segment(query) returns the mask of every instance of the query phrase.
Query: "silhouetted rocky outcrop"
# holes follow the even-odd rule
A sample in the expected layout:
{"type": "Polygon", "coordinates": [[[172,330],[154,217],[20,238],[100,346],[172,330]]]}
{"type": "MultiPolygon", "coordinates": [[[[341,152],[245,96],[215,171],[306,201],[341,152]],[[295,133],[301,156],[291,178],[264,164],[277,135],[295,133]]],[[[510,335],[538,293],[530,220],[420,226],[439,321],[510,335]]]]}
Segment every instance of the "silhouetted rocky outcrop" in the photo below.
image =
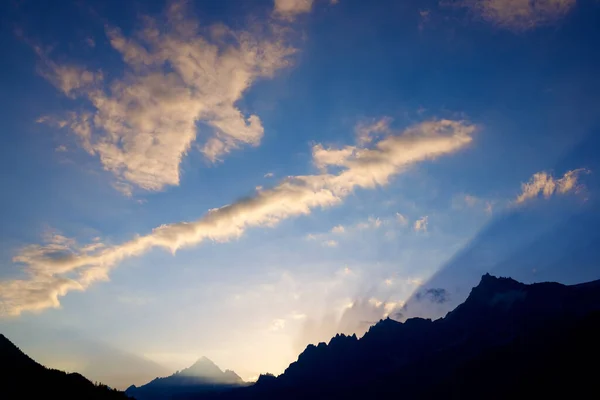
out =
{"type": "Polygon", "coordinates": [[[127,394],[134,397],[138,400],[181,399],[192,398],[199,394],[221,392],[247,385],[236,373],[230,370],[223,371],[207,357],[202,357],[191,366],[167,377],[157,378],[142,386],[138,387],[132,385],[126,391],[127,394]]]}
{"type": "Polygon", "coordinates": [[[129,398],[122,392],[111,389],[105,385],[93,383],[78,373],[67,373],[57,370],[46,368],[29,357],[3,335],[0,333],[0,398],[4,399],[23,398],[92,399],[96,400],[111,399],[125,399],[129,398]]]}
{"type": "Polygon", "coordinates": [[[335,398],[356,399],[375,398],[430,399],[444,397],[467,399],[484,398],[510,398],[555,396],[563,391],[570,396],[571,385],[576,385],[579,393],[595,390],[594,365],[600,354],[600,346],[596,339],[600,333],[600,281],[571,286],[554,283],[541,283],[526,285],[509,278],[497,278],[486,274],[472,291],[466,301],[444,317],[436,320],[413,318],[400,322],[388,318],[377,323],[360,339],[355,336],[336,335],[328,344],[309,345],[281,376],[262,379],[253,386],[206,398],[237,399],[324,399],[335,398]]]}

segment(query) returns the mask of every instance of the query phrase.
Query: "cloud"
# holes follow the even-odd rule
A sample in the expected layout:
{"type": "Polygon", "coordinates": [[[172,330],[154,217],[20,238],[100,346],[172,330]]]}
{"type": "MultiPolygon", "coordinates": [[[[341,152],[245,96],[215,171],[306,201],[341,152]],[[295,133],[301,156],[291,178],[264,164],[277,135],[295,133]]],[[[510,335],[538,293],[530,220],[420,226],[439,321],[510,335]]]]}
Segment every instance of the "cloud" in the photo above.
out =
{"type": "Polygon", "coordinates": [[[112,183],[113,188],[118,191],[122,193],[124,196],[128,197],[132,197],[133,195],[133,187],[130,185],[124,182],[117,181],[112,183]]]}
{"type": "Polygon", "coordinates": [[[286,324],[286,320],[284,319],[276,319],[272,321],[269,327],[269,330],[272,331],[278,331],[284,329],[286,324]]]}
{"type": "Polygon", "coordinates": [[[402,214],[397,212],[396,215],[396,220],[399,224],[404,226],[408,225],[408,218],[402,214]]]}
{"type": "Polygon", "coordinates": [[[291,314],[291,318],[295,320],[302,320],[307,318],[307,315],[303,313],[294,312],[291,314]]]}
{"type": "Polygon", "coordinates": [[[485,20],[504,28],[516,31],[525,31],[541,25],[547,25],[555,22],[566,15],[573,7],[576,3],[576,0],[471,0],[465,0],[458,4],[468,7],[475,13],[485,20]]]}
{"type": "Polygon", "coordinates": [[[493,210],[493,203],[488,201],[487,203],[486,201],[485,212],[488,214],[492,214],[493,210]]]}
{"type": "Polygon", "coordinates": [[[265,174],[264,177],[265,178],[270,178],[274,177],[274,173],[273,172],[269,172],[265,174]]]}
{"type": "MultiPolygon", "coordinates": [[[[35,52],[39,57],[41,61],[41,65],[37,69],[38,73],[66,95],[72,99],[88,91],[92,90],[101,84],[104,78],[101,71],[93,72],[89,71],[82,67],[73,65],[61,65],[57,64],[48,57],[49,49],[44,49],[38,45],[33,47],[35,52]]],[[[43,122],[49,119],[47,117],[42,117],[36,122],[43,122]]],[[[62,126],[67,124],[63,121],[62,126]]]]}
{"type": "Polygon", "coordinates": [[[298,15],[301,14],[310,12],[312,8],[314,0],[274,0],[274,15],[279,18],[292,19],[298,15]]]}
{"type": "Polygon", "coordinates": [[[430,14],[431,14],[430,10],[426,9],[424,10],[419,10],[419,15],[420,17],[418,26],[419,30],[423,30],[426,24],[429,22],[430,18],[430,14]]]}
{"type": "Polygon", "coordinates": [[[539,172],[534,174],[528,182],[521,185],[522,192],[516,199],[516,203],[520,204],[532,199],[536,198],[541,194],[547,199],[556,194],[565,194],[571,192],[579,192],[584,186],[578,183],[579,175],[583,173],[590,173],[590,171],[584,168],[572,170],[565,173],[562,178],[556,179],[547,172],[539,172]]]}
{"type": "Polygon", "coordinates": [[[359,124],[356,129],[357,142],[361,145],[363,145],[371,142],[377,134],[386,133],[390,132],[390,128],[389,126],[392,120],[388,117],[385,117],[367,124],[363,123],[359,124]]]}
{"type": "Polygon", "coordinates": [[[479,201],[480,200],[476,197],[468,194],[464,196],[464,200],[466,204],[470,207],[474,207],[479,201]]]}
{"type": "Polygon", "coordinates": [[[326,149],[320,144],[318,144],[313,147],[312,152],[313,162],[321,171],[325,172],[328,166],[342,166],[350,157],[354,156],[356,149],[353,145],[342,149],[326,149]]]}
{"type": "Polygon", "coordinates": [[[416,220],[413,226],[414,230],[418,232],[418,231],[422,231],[426,232],[427,230],[428,220],[428,216],[424,216],[417,220],[416,220]]]}
{"type": "Polygon", "coordinates": [[[70,114],[60,122],[69,127],[79,138],[82,146],[89,154],[98,156],[105,170],[112,172],[118,180],[151,191],[161,190],[166,186],[178,185],[180,181],[180,163],[196,140],[200,128],[202,153],[212,162],[220,160],[228,153],[245,145],[258,146],[265,131],[258,115],[245,115],[236,105],[246,91],[257,79],[273,77],[276,71],[290,65],[289,57],[295,50],[284,43],[281,31],[268,24],[261,32],[234,31],[222,26],[213,26],[206,35],[202,35],[199,23],[192,17],[184,2],[171,2],[167,10],[164,22],[145,16],[143,28],[130,37],[125,36],[117,27],[106,26],[106,34],[112,47],[121,55],[125,65],[124,73],[105,85],[102,72],[89,72],[81,67],[58,65],[49,58],[49,51],[36,47],[41,63],[40,73],[69,97],[88,99],[90,110],[70,114]]]}
{"type": "Polygon", "coordinates": [[[327,247],[336,247],[338,246],[338,242],[334,240],[328,240],[324,242],[323,241],[323,245],[327,247]]]}
{"type": "Polygon", "coordinates": [[[449,301],[449,293],[446,289],[440,288],[431,288],[424,291],[418,292],[415,295],[415,299],[418,301],[424,300],[428,300],[431,302],[438,304],[442,304],[449,301]]]}
{"type": "Polygon", "coordinates": [[[369,217],[367,221],[359,223],[356,225],[356,229],[360,230],[369,229],[377,229],[382,226],[382,222],[379,218],[369,217]]]}
{"type": "Polygon", "coordinates": [[[345,233],[346,230],[344,226],[342,225],[338,225],[334,227],[331,230],[332,233],[340,234],[345,233]]]}
{"type": "Polygon", "coordinates": [[[498,205],[499,200],[479,197],[469,194],[464,193],[460,193],[453,196],[452,200],[451,207],[456,210],[465,210],[465,208],[472,209],[477,211],[481,211],[489,215],[492,214],[494,206],[498,205]]]}
{"type": "Polygon", "coordinates": [[[373,189],[387,184],[391,178],[401,173],[414,164],[451,154],[463,149],[471,143],[476,126],[464,121],[432,120],[411,126],[401,132],[397,132],[382,139],[369,148],[356,148],[354,154],[341,162],[341,169],[335,173],[325,172],[315,175],[290,176],[272,188],[257,192],[252,196],[209,211],[196,221],[167,224],[155,228],[147,235],[140,235],[120,244],[91,249],[87,246],[81,246],[74,242],[35,244],[24,247],[12,260],[24,266],[25,277],[18,279],[0,282],[0,301],[7,313],[11,315],[60,306],[59,298],[72,290],[84,290],[97,281],[108,280],[108,273],[124,259],[139,256],[154,248],[164,248],[174,253],[179,249],[197,245],[205,241],[224,242],[240,237],[249,227],[273,227],[282,220],[311,213],[315,208],[326,208],[341,204],[343,200],[357,189],[373,189]]]}
{"type": "Polygon", "coordinates": [[[353,230],[377,229],[377,228],[381,227],[382,223],[381,218],[369,217],[366,221],[360,222],[352,226],[336,225],[329,231],[334,234],[343,234],[353,230]]]}

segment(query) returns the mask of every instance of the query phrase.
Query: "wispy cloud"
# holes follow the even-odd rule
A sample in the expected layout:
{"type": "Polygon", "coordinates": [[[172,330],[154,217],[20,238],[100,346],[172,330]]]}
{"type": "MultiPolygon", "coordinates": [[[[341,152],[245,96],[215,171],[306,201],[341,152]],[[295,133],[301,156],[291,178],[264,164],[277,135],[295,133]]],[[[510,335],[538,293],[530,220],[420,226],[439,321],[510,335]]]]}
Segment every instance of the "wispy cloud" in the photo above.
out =
{"type": "Polygon", "coordinates": [[[430,301],[434,303],[441,304],[446,302],[450,300],[449,292],[445,289],[441,288],[432,288],[420,291],[415,294],[415,298],[417,301],[426,300],[430,301]]]}
{"type": "Polygon", "coordinates": [[[274,0],[274,8],[273,12],[275,17],[287,19],[291,19],[295,18],[299,14],[309,13],[312,8],[314,0],[274,0]]]}
{"type": "Polygon", "coordinates": [[[573,7],[577,0],[466,0],[458,3],[458,4],[469,8],[484,19],[501,27],[516,31],[522,31],[531,29],[537,26],[550,24],[565,16],[573,7]]]}
{"type": "Polygon", "coordinates": [[[369,217],[366,221],[359,223],[355,226],[357,230],[372,229],[376,229],[380,227],[381,227],[382,223],[381,219],[373,217],[369,217]]]}
{"type": "Polygon", "coordinates": [[[396,220],[400,225],[404,226],[408,225],[409,222],[407,217],[402,214],[397,212],[396,215],[396,220]]]}
{"type": "Polygon", "coordinates": [[[423,30],[426,24],[430,21],[431,11],[427,9],[423,10],[419,10],[419,15],[420,17],[418,26],[419,30],[423,30]]]}
{"type": "Polygon", "coordinates": [[[468,194],[464,196],[464,200],[466,204],[470,207],[473,207],[481,200],[476,197],[477,196],[469,195],[468,194]]]}
{"type": "MultiPolygon", "coordinates": [[[[353,146],[353,154],[338,163],[341,168],[336,168],[336,174],[327,171],[316,175],[291,176],[270,189],[259,191],[253,196],[216,209],[212,209],[198,220],[161,225],[145,235],[141,235],[123,243],[91,250],[86,246],[80,246],[75,243],[59,243],[34,244],[23,248],[13,260],[25,267],[26,278],[0,282],[0,295],[1,303],[8,314],[17,315],[27,310],[39,310],[60,305],[59,298],[72,290],[84,290],[96,281],[108,279],[108,274],[122,259],[138,256],[156,247],[167,249],[174,254],[178,249],[196,245],[208,240],[223,242],[238,238],[250,227],[272,227],[282,220],[296,216],[310,214],[313,209],[338,205],[357,188],[372,189],[388,183],[390,179],[417,163],[454,153],[464,148],[471,143],[476,127],[468,122],[447,120],[431,120],[410,127],[401,132],[395,132],[382,139],[369,148],[353,146]]],[[[314,145],[313,153],[324,148],[320,145],[314,145]]]]}
{"type": "Polygon", "coordinates": [[[421,231],[425,232],[427,231],[428,223],[428,216],[424,216],[417,220],[416,220],[413,226],[414,230],[418,232],[421,231]]]}
{"type": "Polygon", "coordinates": [[[493,213],[494,203],[490,201],[487,201],[484,209],[487,214],[491,214],[493,213]]]}
{"type": "Polygon", "coordinates": [[[590,171],[584,168],[572,170],[565,173],[562,178],[557,179],[546,172],[539,172],[534,174],[529,181],[521,185],[522,192],[516,197],[516,203],[520,204],[543,195],[544,198],[549,198],[555,194],[565,194],[569,192],[578,192],[584,187],[578,183],[579,175],[590,173],[590,171]]]}
{"type": "Polygon", "coordinates": [[[274,173],[273,172],[269,172],[265,174],[264,177],[265,178],[272,178],[274,177],[274,173]]]}
{"type": "Polygon", "coordinates": [[[180,163],[197,137],[197,122],[203,122],[207,127],[201,130],[203,142],[200,147],[207,159],[213,162],[221,159],[226,154],[244,145],[256,146],[260,143],[264,130],[258,115],[244,115],[235,104],[257,79],[273,77],[276,71],[290,65],[289,56],[296,51],[285,43],[281,30],[268,25],[263,31],[234,31],[222,25],[214,25],[206,35],[201,34],[200,24],[190,16],[191,12],[183,2],[171,2],[166,12],[164,24],[153,18],[145,17],[143,29],[128,38],[117,27],[106,26],[106,34],[112,47],[122,56],[126,68],[122,78],[112,80],[105,89],[103,74],[75,66],[60,65],[51,60],[49,51],[35,47],[41,60],[40,73],[67,96],[88,99],[90,110],[70,114],[61,120],[62,126],[68,126],[79,138],[83,148],[92,155],[97,155],[106,170],[111,171],[119,180],[146,190],[156,191],[170,185],[178,185],[180,180],[180,163]]]}
{"type": "Polygon", "coordinates": [[[285,328],[286,324],[286,320],[284,319],[279,318],[272,321],[269,327],[269,330],[274,332],[279,331],[285,328]]]}
{"type": "Polygon", "coordinates": [[[370,216],[366,221],[359,222],[354,225],[347,226],[341,225],[334,226],[331,230],[331,233],[338,234],[343,234],[354,230],[377,229],[383,224],[380,218],[370,216]]]}
{"type": "Polygon", "coordinates": [[[338,225],[334,227],[331,230],[332,233],[339,234],[345,233],[346,231],[345,227],[342,225],[338,225]]]}
{"type": "Polygon", "coordinates": [[[487,214],[492,214],[494,206],[498,204],[499,199],[485,198],[476,196],[471,194],[465,193],[460,193],[453,196],[452,203],[451,205],[453,209],[458,210],[464,210],[466,209],[485,212],[487,214]]]}
{"type": "Polygon", "coordinates": [[[378,120],[367,123],[362,123],[358,124],[356,128],[357,142],[362,145],[369,143],[379,134],[384,134],[390,132],[390,124],[392,119],[388,117],[385,117],[378,120]]]}

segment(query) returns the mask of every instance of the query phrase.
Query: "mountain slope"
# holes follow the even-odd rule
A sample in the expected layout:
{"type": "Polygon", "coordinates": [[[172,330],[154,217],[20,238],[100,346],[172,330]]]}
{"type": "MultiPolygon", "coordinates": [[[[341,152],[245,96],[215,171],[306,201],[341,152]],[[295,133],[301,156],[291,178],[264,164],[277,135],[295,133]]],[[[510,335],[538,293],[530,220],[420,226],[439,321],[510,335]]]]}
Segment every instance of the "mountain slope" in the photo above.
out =
{"type": "Polygon", "coordinates": [[[138,387],[132,385],[125,392],[139,400],[167,399],[176,398],[186,398],[199,393],[214,392],[220,392],[245,385],[244,381],[234,372],[229,370],[223,371],[207,357],[202,357],[191,366],[167,377],[157,378],[142,386],[138,387]]]}
{"type": "MultiPolygon", "coordinates": [[[[377,398],[402,398],[406,399],[437,398],[446,393],[455,398],[500,398],[519,397],[521,391],[532,393],[547,393],[568,388],[567,381],[550,380],[538,371],[552,370],[550,375],[589,376],[588,365],[592,365],[600,354],[600,346],[590,333],[600,334],[600,281],[571,286],[554,283],[523,284],[509,278],[496,278],[486,274],[472,291],[466,301],[443,318],[436,320],[413,318],[403,323],[388,319],[376,323],[360,340],[353,336],[336,335],[328,344],[311,345],[278,377],[259,380],[255,386],[222,394],[218,398],[232,399],[377,398]],[[488,392],[485,387],[500,387],[505,389],[488,392]],[[578,341],[578,337],[590,339],[578,341]]],[[[578,381],[591,388],[592,379],[578,381]]]]}
{"type": "Polygon", "coordinates": [[[95,385],[80,374],[74,373],[68,374],[64,372],[45,368],[26,355],[3,335],[0,333],[0,398],[50,398],[75,399],[127,399],[128,397],[122,392],[110,389],[103,385],[95,385]]]}

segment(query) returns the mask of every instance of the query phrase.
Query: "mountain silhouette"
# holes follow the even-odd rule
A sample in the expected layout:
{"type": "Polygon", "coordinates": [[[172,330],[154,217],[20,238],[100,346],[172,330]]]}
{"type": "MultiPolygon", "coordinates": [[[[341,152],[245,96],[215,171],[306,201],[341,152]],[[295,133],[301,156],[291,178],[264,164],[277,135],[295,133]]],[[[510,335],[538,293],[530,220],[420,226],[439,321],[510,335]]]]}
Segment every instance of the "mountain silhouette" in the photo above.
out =
{"type": "Polygon", "coordinates": [[[126,391],[127,394],[139,400],[170,399],[175,398],[182,399],[190,397],[191,398],[198,394],[219,392],[247,385],[236,373],[230,370],[222,371],[216,364],[206,357],[201,357],[191,366],[167,377],[157,378],[142,386],[138,387],[132,385],[126,391]]]}
{"type": "Polygon", "coordinates": [[[444,317],[436,320],[413,318],[400,322],[387,318],[376,323],[360,339],[355,336],[337,335],[326,344],[309,345],[280,376],[264,375],[253,386],[220,393],[206,393],[201,399],[328,399],[332,398],[357,399],[374,398],[437,399],[441,396],[464,399],[499,398],[555,396],[561,392],[570,397],[582,397],[586,391],[595,392],[594,366],[600,354],[597,338],[600,333],[600,281],[570,286],[550,282],[526,285],[510,278],[499,278],[486,274],[464,302],[444,317]]]}
{"type": "Polygon", "coordinates": [[[116,389],[124,390],[132,384],[141,385],[158,376],[166,376],[173,372],[169,369],[140,355],[113,346],[101,340],[95,339],[75,330],[62,327],[56,328],[39,323],[34,320],[17,319],[5,320],[0,319],[0,329],[7,337],[14,338],[14,342],[27,354],[46,367],[62,369],[60,366],[71,366],[69,370],[76,371],[92,381],[98,381],[116,389]]]}
{"type": "Polygon", "coordinates": [[[96,400],[111,399],[125,399],[129,398],[122,392],[111,389],[105,385],[93,383],[78,373],[67,373],[57,370],[47,368],[38,363],[25,354],[8,339],[0,333],[0,398],[6,399],[17,398],[50,398],[73,399],[92,399],[96,400]]]}

